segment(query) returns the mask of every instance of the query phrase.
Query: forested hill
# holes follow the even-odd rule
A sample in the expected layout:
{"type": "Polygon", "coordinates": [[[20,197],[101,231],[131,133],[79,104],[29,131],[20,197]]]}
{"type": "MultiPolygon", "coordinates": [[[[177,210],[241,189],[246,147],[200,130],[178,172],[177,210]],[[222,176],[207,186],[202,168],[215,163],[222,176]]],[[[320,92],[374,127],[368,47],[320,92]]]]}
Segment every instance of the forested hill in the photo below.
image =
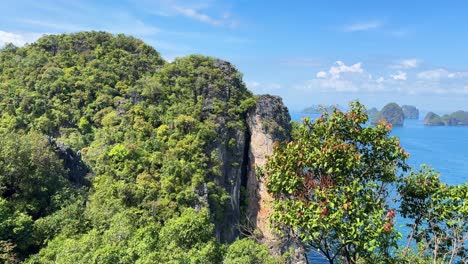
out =
{"type": "MultiPolygon", "coordinates": [[[[237,240],[247,205],[245,190],[250,139],[247,118],[256,106],[256,98],[246,88],[238,71],[229,63],[218,59],[196,55],[180,58],[171,63],[165,62],[153,48],[135,38],[101,32],[82,32],[77,34],[44,36],[36,42],[19,48],[7,44],[0,53],[0,258],[7,263],[25,261],[30,263],[219,263],[223,261],[227,263],[275,263],[279,258],[270,257],[266,247],[248,239],[237,240]]],[[[264,124],[280,132],[283,127],[270,122],[264,124]]],[[[285,109],[284,121],[289,122],[289,115],[285,109]]]]}

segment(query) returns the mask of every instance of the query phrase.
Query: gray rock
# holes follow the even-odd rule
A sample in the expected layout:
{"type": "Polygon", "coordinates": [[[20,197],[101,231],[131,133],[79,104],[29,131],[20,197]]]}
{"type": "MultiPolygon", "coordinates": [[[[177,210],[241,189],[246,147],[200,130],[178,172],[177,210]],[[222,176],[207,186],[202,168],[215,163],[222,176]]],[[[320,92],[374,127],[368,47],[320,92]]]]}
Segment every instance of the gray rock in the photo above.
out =
{"type": "Polygon", "coordinates": [[[247,168],[247,186],[249,204],[247,210],[247,217],[254,228],[260,231],[261,235],[260,239],[261,243],[267,246],[271,254],[279,256],[293,247],[294,253],[288,261],[290,263],[307,263],[304,247],[298,241],[288,230],[284,230],[284,234],[276,234],[269,226],[269,216],[272,212],[271,204],[274,200],[267,191],[265,183],[262,178],[257,175],[257,168],[263,167],[267,161],[267,156],[273,154],[274,142],[289,140],[291,131],[290,118],[288,110],[284,105],[280,97],[268,95],[262,95],[257,97],[257,103],[255,108],[250,111],[247,117],[247,121],[250,138],[248,151],[249,165],[247,168]]]}

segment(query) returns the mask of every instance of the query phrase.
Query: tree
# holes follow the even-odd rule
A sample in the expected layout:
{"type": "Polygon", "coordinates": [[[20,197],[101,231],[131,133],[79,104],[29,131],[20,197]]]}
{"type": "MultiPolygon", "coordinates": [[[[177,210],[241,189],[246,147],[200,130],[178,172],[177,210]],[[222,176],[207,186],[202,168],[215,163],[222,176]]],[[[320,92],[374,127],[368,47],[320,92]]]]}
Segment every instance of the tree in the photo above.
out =
{"type": "Polygon", "coordinates": [[[279,257],[274,257],[269,254],[268,249],[265,245],[258,244],[253,240],[246,238],[242,238],[244,239],[239,239],[232,243],[227,250],[225,258],[223,262],[225,264],[260,264],[258,263],[267,264],[271,264],[282,263],[282,259],[279,257]]]}
{"type": "Polygon", "coordinates": [[[453,263],[459,259],[461,264],[468,262],[468,249],[465,247],[468,240],[468,183],[456,186],[450,186],[441,182],[438,174],[433,169],[423,165],[420,171],[411,173],[400,181],[398,188],[401,198],[401,212],[402,216],[412,219],[412,222],[407,225],[411,228],[406,247],[403,251],[402,257],[405,258],[411,253],[413,239],[417,242],[419,246],[417,251],[419,257],[433,259],[435,264],[438,261],[445,263],[453,263]]]}
{"type": "Polygon", "coordinates": [[[274,209],[271,219],[274,226],[278,228],[288,227],[307,245],[319,251],[331,262],[355,263],[359,260],[366,260],[377,255],[381,258],[390,258],[392,247],[396,246],[398,235],[394,227],[395,210],[390,208],[388,186],[396,182],[399,173],[407,170],[406,160],[409,155],[400,147],[398,138],[390,137],[391,125],[382,122],[375,126],[365,126],[368,119],[365,107],[358,102],[352,102],[348,113],[335,109],[331,112],[325,112],[314,123],[305,118],[303,123],[296,126],[293,141],[277,145],[265,168],[267,186],[268,190],[275,198],[273,205],[274,209]]]}

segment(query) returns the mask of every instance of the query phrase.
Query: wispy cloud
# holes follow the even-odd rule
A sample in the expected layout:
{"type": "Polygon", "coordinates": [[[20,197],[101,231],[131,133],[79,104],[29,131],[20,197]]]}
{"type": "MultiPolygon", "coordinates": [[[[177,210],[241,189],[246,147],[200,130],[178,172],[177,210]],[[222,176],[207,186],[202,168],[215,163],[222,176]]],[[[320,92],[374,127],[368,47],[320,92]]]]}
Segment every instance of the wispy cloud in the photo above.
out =
{"type": "Polygon", "coordinates": [[[421,62],[420,60],[413,58],[409,58],[411,59],[406,59],[400,60],[391,65],[390,64],[390,68],[395,69],[411,69],[416,68],[420,66],[421,62]]]}
{"type": "Polygon", "coordinates": [[[359,22],[347,25],[346,24],[343,28],[343,31],[348,32],[352,32],[367,31],[375,29],[377,29],[383,26],[383,22],[376,20],[372,20],[374,21],[359,22]]]}
{"type": "Polygon", "coordinates": [[[464,78],[468,78],[468,72],[464,72],[456,71],[453,72],[443,68],[437,68],[439,69],[434,69],[420,72],[417,75],[418,78],[421,79],[433,81],[438,81],[442,79],[447,79],[464,78]]]}
{"type": "Polygon", "coordinates": [[[147,0],[138,3],[143,4],[147,7],[148,12],[155,15],[168,17],[175,16],[182,16],[196,21],[214,26],[221,27],[221,26],[233,28],[237,28],[240,24],[239,20],[235,19],[230,12],[219,8],[215,5],[213,1],[204,0],[194,1],[164,0],[158,0],[152,1],[147,0]]]}
{"type": "Polygon", "coordinates": [[[195,20],[209,24],[216,26],[221,26],[224,22],[224,21],[220,19],[216,19],[206,14],[202,13],[198,10],[181,6],[174,5],[173,8],[176,12],[182,15],[195,20]]]}
{"type": "Polygon", "coordinates": [[[406,81],[407,79],[407,73],[402,71],[399,71],[395,74],[390,75],[391,78],[397,81],[406,81]]]}
{"type": "Polygon", "coordinates": [[[0,29],[0,48],[4,46],[5,44],[10,43],[14,44],[16,46],[22,46],[26,44],[26,43],[30,43],[36,40],[41,37],[44,33],[18,33],[2,31],[0,29]]]}

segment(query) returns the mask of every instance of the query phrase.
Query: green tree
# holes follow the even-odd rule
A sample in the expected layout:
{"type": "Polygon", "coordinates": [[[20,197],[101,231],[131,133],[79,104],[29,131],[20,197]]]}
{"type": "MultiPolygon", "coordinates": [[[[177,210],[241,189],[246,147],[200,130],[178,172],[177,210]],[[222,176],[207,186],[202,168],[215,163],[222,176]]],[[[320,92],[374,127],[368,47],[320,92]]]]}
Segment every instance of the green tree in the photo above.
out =
{"type": "Polygon", "coordinates": [[[408,238],[407,245],[403,250],[402,257],[405,258],[413,254],[412,250],[416,249],[418,256],[424,259],[432,259],[434,263],[442,262],[445,263],[466,263],[468,260],[468,250],[466,246],[468,239],[468,183],[452,186],[445,184],[440,181],[439,176],[433,169],[423,165],[420,171],[411,173],[400,181],[398,188],[401,198],[401,214],[405,217],[409,218],[413,221],[407,225],[411,228],[411,232],[408,238]],[[417,243],[418,247],[412,245],[413,240],[417,243]]]}
{"type": "Polygon", "coordinates": [[[305,119],[303,123],[296,126],[295,137],[291,142],[277,145],[265,168],[268,191],[275,197],[273,213],[271,217],[274,226],[281,228],[285,226],[291,228],[305,244],[321,252],[331,262],[355,263],[359,260],[370,259],[376,253],[381,259],[390,258],[392,247],[396,246],[398,235],[394,228],[395,210],[389,207],[388,197],[389,193],[388,186],[396,182],[400,170],[405,171],[407,167],[405,161],[409,155],[400,147],[398,138],[389,136],[391,126],[383,122],[375,126],[365,126],[368,119],[364,106],[358,102],[352,102],[348,113],[334,109],[331,113],[325,112],[315,122],[305,119]]]}
{"type": "Polygon", "coordinates": [[[266,246],[265,245],[261,245],[252,240],[247,238],[237,240],[228,247],[223,263],[226,264],[278,264],[283,262],[280,257],[274,257],[270,255],[266,246]]]}

